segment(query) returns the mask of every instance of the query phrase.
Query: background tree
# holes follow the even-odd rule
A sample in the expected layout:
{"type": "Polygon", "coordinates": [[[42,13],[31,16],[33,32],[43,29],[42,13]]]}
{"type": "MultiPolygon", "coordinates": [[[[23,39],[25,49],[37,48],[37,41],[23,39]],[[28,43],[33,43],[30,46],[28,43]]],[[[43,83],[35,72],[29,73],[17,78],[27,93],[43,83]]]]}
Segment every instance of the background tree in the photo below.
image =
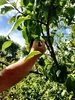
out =
{"type": "MultiPolygon", "coordinates": [[[[9,11],[14,10],[12,9],[17,10],[17,14],[11,18],[8,22],[8,24],[12,24],[10,23],[14,22],[14,24],[11,29],[10,33],[16,29],[17,29],[22,32],[23,38],[25,39],[26,45],[25,43],[27,52],[29,52],[31,46],[34,39],[36,39],[39,41],[40,38],[42,38],[46,41],[47,51],[43,56],[39,59],[38,60],[33,68],[37,73],[38,74],[30,74],[28,77],[21,81],[21,83],[17,84],[15,87],[11,88],[9,92],[7,92],[6,96],[4,96],[5,99],[11,98],[12,99],[18,99],[39,100],[70,100],[74,99],[75,91],[75,86],[74,88],[75,82],[75,5],[74,0],[67,0],[69,1],[63,0],[22,0],[14,2],[10,2],[10,0],[4,1],[6,0],[3,0],[0,4],[1,5],[9,4],[9,6],[3,6],[0,11],[1,11],[1,14],[7,13],[9,11]],[[17,8],[17,3],[19,3],[19,8],[17,8]],[[72,31],[68,33],[70,34],[67,34],[69,29],[69,31],[72,31]],[[8,95],[10,96],[7,97],[7,94],[8,95]],[[68,30],[67,31],[67,32],[64,31],[68,30]]],[[[4,92],[3,96],[5,94],[4,92]]]]}
{"type": "Polygon", "coordinates": [[[1,36],[0,37],[0,68],[2,64],[2,69],[4,65],[7,66],[11,63],[16,61],[20,59],[20,53],[21,55],[20,50],[21,50],[19,45],[15,43],[14,44],[13,40],[11,46],[6,49],[7,50],[2,51],[2,47],[3,43],[7,42],[8,41],[9,43],[9,39],[5,38],[7,37],[1,36]]]}

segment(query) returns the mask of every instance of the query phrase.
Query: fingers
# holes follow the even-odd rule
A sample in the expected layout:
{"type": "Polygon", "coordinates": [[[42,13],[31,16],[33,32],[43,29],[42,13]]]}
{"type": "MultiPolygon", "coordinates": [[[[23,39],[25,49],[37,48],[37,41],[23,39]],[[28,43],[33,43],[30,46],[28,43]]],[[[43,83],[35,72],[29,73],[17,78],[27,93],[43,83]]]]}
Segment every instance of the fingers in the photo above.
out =
{"type": "Polygon", "coordinates": [[[33,50],[37,50],[41,52],[42,54],[46,51],[45,42],[44,40],[39,40],[41,41],[34,40],[33,45],[32,46],[33,50]]]}
{"type": "Polygon", "coordinates": [[[40,47],[45,46],[45,41],[44,40],[40,40],[38,43],[39,48],[40,47]]]}
{"type": "Polygon", "coordinates": [[[45,41],[41,40],[40,41],[34,40],[33,45],[32,47],[36,47],[40,48],[45,45],[45,41]]]}
{"type": "Polygon", "coordinates": [[[38,46],[41,46],[42,45],[41,41],[38,41],[38,46]]]}

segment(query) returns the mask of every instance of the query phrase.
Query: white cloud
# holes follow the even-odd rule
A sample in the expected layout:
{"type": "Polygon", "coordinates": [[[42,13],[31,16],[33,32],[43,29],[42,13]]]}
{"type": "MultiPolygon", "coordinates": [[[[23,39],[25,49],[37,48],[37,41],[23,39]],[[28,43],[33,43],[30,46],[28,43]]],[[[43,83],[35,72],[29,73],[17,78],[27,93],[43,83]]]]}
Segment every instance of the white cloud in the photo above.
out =
{"type": "Polygon", "coordinates": [[[21,46],[25,46],[25,41],[22,36],[22,33],[19,31],[14,31],[14,32],[10,34],[10,36],[11,40],[12,40],[17,43],[21,45],[21,46]]]}

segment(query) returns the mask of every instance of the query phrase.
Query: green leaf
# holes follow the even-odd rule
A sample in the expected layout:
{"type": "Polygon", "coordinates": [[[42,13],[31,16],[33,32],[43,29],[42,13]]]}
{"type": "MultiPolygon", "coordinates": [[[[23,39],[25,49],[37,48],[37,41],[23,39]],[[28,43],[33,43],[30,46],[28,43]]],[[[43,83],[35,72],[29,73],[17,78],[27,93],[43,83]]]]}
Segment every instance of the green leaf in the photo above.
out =
{"type": "Polygon", "coordinates": [[[34,51],[32,52],[25,58],[25,62],[29,59],[39,54],[40,54],[42,53],[38,51],[34,51]]]}
{"type": "Polygon", "coordinates": [[[4,7],[0,8],[1,9],[0,14],[5,14],[9,11],[13,10],[14,9],[10,6],[2,6],[4,7]]]}
{"type": "Polygon", "coordinates": [[[33,9],[33,4],[29,2],[29,3],[26,7],[27,10],[32,11],[33,9]]]}
{"type": "Polygon", "coordinates": [[[37,35],[35,34],[31,36],[33,37],[32,38],[36,39],[40,39],[41,38],[37,35]]]}
{"type": "Polygon", "coordinates": [[[22,35],[24,39],[27,39],[28,38],[27,34],[27,30],[26,32],[27,28],[24,26],[22,31],[22,35]]]}
{"type": "Polygon", "coordinates": [[[75,56],[71,56],[71,61],[74,62],[75,60],[75,56]]]}
{"type": "Polygon", "coordinates": [[[0,6],[6,4],[6,0],[0,0],[0,6]]]}
{"type": "Polygon", "coordinates": [[[22,30],[22,35],[26,42],[26,45],[28,45],[28,37],[27,32],[28,34],[27,30],[28,29],[24,26],[22,30]]]}
{"type": "Polygon", "coordinates": [[[72,28],[73,31],[75,31],[75,25],[73,25],[72,28]]]}
{"type": "Polygon", "coordinates": [[[29,53],[30,44],[29,42],[29,38],[28,34],[29,34],[27,30],[27,27],[23,26],[22,31],[22,35],[25,40],[26,44],[26,49],[29,53]]]}
{"type": "Polygon", "coordinates": [[[60,6],[64,5],[63,4],[62,0],[61,2],[60,0],[60,6]]]}
{"type": "Polygon", "coordinates": [[[13,16],[13,18],[12,16],[8,22],[8,24],[10,24],[15,21],[15,16],[13,16]]]}
{"type": "Polygon", "coordinates": [[[10,45],[11,47],[12,41],[8,40],[9,41],[4,42],[2,46],[2,51],[3,51],[9,47],[10,45]]]}
{"type": "Polygon", "coordinates": [[[15,23],[11,29],[11,31],[10,29],[9,35],[10,33],[11,32],[18,28],[19,25],[24,21],[30,19],[30,16],[29,15],[25,17],[20,17],[15,23]]]}

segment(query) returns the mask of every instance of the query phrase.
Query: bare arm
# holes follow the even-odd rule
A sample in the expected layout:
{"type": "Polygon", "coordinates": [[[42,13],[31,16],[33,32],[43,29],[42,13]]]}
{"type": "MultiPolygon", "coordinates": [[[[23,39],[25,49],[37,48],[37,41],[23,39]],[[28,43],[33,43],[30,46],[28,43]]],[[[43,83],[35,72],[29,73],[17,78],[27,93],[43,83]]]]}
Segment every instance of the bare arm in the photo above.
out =
{"type": "MultiPolygon", "coordinates": [[[[41,55],[37,55],[29,59],[25,62],[24,59],[23,59],[19,61],[14,64],[10,65],[4,69],[0,72],[0,92],[1,92],[9,88],[14,85],[26,76],[32,68],[36,61],[41,55]]],[[[39,48],[37,41],[34,41],[31,51],[31,52],[37,50],[41,52],[43,54],[45,51],[46,50],[45,45],[43,41],[41,42],[42,44],[39,48]]]]}

